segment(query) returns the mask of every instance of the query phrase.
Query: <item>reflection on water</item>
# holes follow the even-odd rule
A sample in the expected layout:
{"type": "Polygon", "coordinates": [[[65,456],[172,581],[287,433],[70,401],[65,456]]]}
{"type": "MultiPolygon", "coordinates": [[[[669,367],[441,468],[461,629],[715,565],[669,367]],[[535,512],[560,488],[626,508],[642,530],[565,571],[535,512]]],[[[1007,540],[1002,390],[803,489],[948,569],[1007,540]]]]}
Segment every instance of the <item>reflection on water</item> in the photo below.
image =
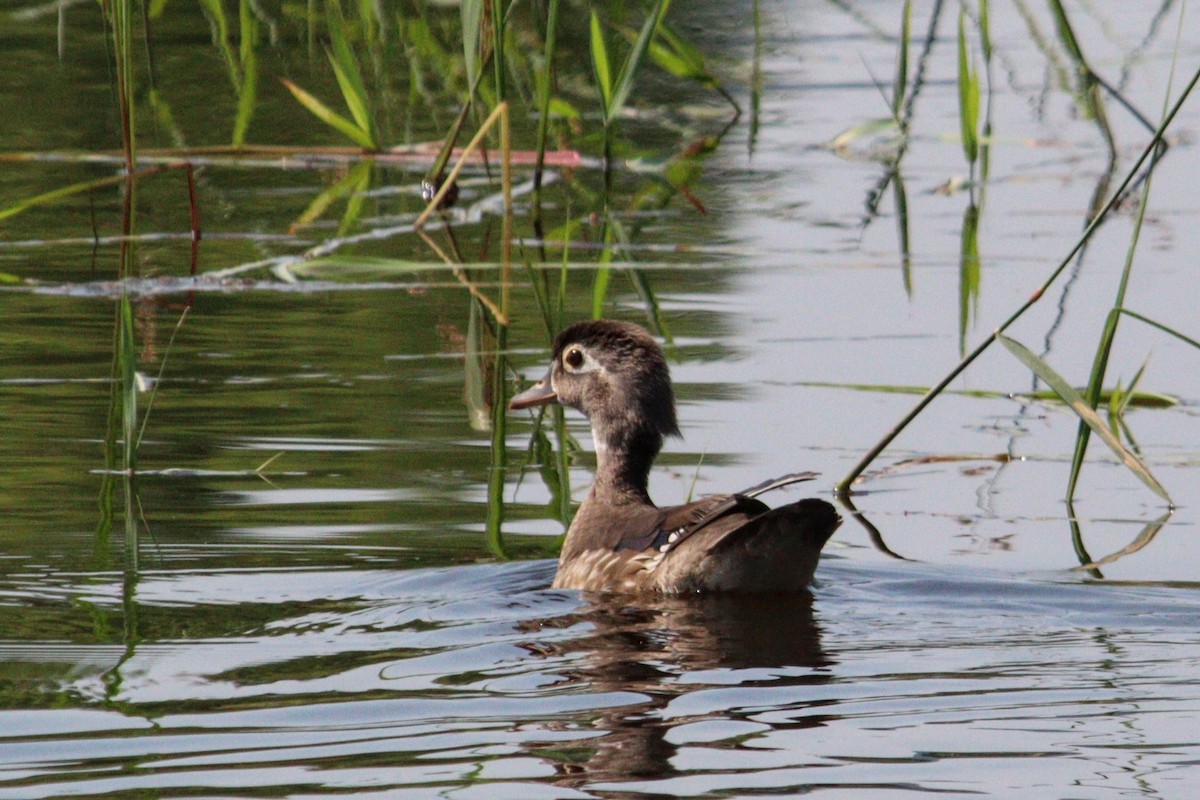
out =
{"type": "MultiPolygon", "coordinates": [[[[225,786],[240,796],[349,792],[426,797],[469,785],[489,796],[709,796],[714,790],[756,796],[876,786],[966,794],[1062,796],[1046,787],[1075,786],[1073,797],[1134,790],[1179,797],[1181,768],[1200,748],[1197,736],[1200,596],[1177,591],[971,574],[903,565],[863,567],[834,556],[823,563],[813,597],[640,601],[548,592],[553,562],[425,570],[146,575],[141,586],[144,621],[185,609],[209,628],[143,643],[134,652],[34,638],[0,645],[6,686],[25,685],[25,710],[4,712],[0,748],[0,797],[25,798],[146,791],[165,796],[221,794],[225,786]]],[[[87,595],[78,584],[41,598],[41,605],[63,608],[63,597],[87,595]]],[[[92,595],[87,601],[102,606],[119,602],[92,595]]]]}
{"type": "MultiPolygon", "coordinates": [[[[862,513],[838,530],[810,598],[604,599],[548,590],[555,565],[547,559],[589,479],[590,442],[578,417],[557,418],[533,435],[523,418],[487,432],[494,391],[510,372],[544,362],[544,325],[525,275],[510,286],[513,326],[497,330],[479,298],[501,298],[493,262],[500,230],[485,180],[463,185],[476,214],[424,241],[408,234],[418,174],[358,159],[305,170],[217,159],[198,174],[205,233],[191,283],[183,213],[172,181],[147,181],[139,209],[139,280],[114,283],[119,192],[41,206],[0,227],[6,347],[0,355],[0,796],[591,798],[893,794],[1028,798],[1190,795],[1200,757],[1200,537],[1190,503],[1200,372],[1182,341],[1124,322],[1112,375],[1179,396],[1164,408],[1131,406],[1118,424],[1182,507],[1172,517],[1120,466],[1094,452],[1074,509],[1061,503],[1076,419],[1037,397],[1026,370],[1002,355],[974,368],[897,442],[854,499],[862,513]],[[354,227],[337,252],[400,260],[348,272],[329,264],[268,272],[274,264],[354,227]],[[140,435],[136,475],[130,477],[120,450],[140,435]]],[[[565,223],[571,237],[564,316],[590,316],[599,238],[626,237],[612,267],[604,313],[650,320],[669,333],[684,439],[670,441],[650,492],[664,504],[804,469],[840,478],[927,387],[1039,285],[1147,137],[1146,125],[1087,71],[1093,69],[1150,113],[1196,51],[1194,23],[1174,23],[1182,4],[1063,4],[1082,47],[1070,48],[1062,21],[1038,4],[996,4],[987,186],[971,186],[958,136],[954,7],[944,2],[914,3],[911,88],[903,106],[911,137],[826,144],[848,129],[889,113],[874,81],[896,64],[899,5],[872,3],[763,3],[761,29],[730,26],[730,5],[677,4],[671,9],[723,78],[753,73],[746,118],[722,132],[710,92],[648,72],[619,124],[623,143],[646,149],[601,197],[603,179],[586,163],[556,174],[544,205],[547,241],[565,223]]],[[[23,121],[0,132],[0,150],[67,145],[96,149],[108,76],[96,10],[94,28],[70,16],[60,59],[53,52],[55,4],[17,2],[28,15],[4,18],[18,34],[5,52],[31,69],[0,71],[0,95],[23,121]]],[[[1194,102],[1179,117],[1158,174],[1127,302],[1193,336],[1199,118],[1194,102]]],[[[1015,335],[1079,382],[1090,361],[1132,233],[1132,214],[1108,223],[1015,335]]],[[[223,143],[226,63],[197,6],[175,7],[164,23],[155,135],[223,143]]],[[[270,77],[288,75],[335,99],[338,87],[320,47],[305,48],[292,33],[259,41],[261,104],[250,133],[304,136],[307,114],[270,77]]],[[[4,205],[96,176],[94,164],[11,161],[3,170],[4,205]]],[[[442,134],[455,99],[433,86],[433,114],[407,90],[382,114],[417,125],[413,139],[442,134]]],[[[585,114],[595,113],[589,68],[559,83],[585,114]]],[[[559,253],[545,244],[523,239],[522,259],[546,245],[545,290],[556,282],[559,253]]],[[[586,52],[585,30],[565,25],[562,53],[586,52]]],[[[414,68],[413,75],[458,81],[462,72],[414,68]]],[[[377,54],[410,65],[393,39],[377,54]]],[[[272,20],[272,3],[242,5],[272,20]]]]}
{"type": "Polygon", "coordinates": [[[587,624],[589,633],[554,647],[551,654],[572,656],[573,667],[565,672],[560,686],[582,688],[590,693],[623,690],[641,693],[644,701],[599,715],[589,723],[597,732],[581,749],[554,748],[566,784],[581,789],[592,783],[644,778],[669,779],[680,773],[673,765],[679,746],[670,736],[681,718],[691,722],[713,716],[706,728],[712,735],[740,727],[736,718],[726,718],[718,707],[704,713],[695,707],[706,683],[732,687],[775,682],[783,675],[796,676],[788,683],[805,684],[825,682],[829,677],[818,670],[826,665],[813,616],[811,595],[789,597],[729,598],[678,598],[631,602],[626,598],[590,597],[582,611],[553,620],[555,625],[587,624]]]}

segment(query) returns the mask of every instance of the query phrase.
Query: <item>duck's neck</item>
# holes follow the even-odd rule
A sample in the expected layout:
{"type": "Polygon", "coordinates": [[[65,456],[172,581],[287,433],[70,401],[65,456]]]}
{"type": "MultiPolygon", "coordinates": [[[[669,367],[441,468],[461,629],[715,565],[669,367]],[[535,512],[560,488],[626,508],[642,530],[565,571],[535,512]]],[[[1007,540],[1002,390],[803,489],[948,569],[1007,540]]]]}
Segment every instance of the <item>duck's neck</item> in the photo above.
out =
{"type": "Polygon", "coordinates": [[[624,428],[617,426],[604,426],[593,423],[592,430],[597,460],[596,476],[588,499],[609,504],[635,504],[652,505],[647,489],[649,472],[662,444],[662,435],[650,427],[624,428]]]}

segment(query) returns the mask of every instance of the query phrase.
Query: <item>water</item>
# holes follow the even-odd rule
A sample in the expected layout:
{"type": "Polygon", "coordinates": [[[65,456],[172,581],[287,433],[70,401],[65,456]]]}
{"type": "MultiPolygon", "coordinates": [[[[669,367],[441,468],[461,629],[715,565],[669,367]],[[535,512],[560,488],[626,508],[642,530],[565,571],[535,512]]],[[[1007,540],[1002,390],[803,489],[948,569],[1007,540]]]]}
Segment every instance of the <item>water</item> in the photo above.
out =
{"type": "MultiPolygon", "coordinates": [[[[1125,421],[1144,458],[1179,506],[1173,513],[1094,441],[1072,518],[1062,500],[1076,422],[1060,405],[1032,398],[1029,372],[999,347],[988,352],[874,464],[824,557],[811,597],[609,600],[548,589],[561,523],[544,475],[525,464],[531,426],[516,414],[505,431],[503,543],[488,538],[491,437],[471,375],[478,330],[466,289],[445,269],[363,276],[331,272],[289,284],[262,267],[196,286],[188,282],[188,242],[177,237],[140,242],[133,308],[139,370],[158,385],[137,459],[137,565],[125,547],[124,476],[111,457],[121,422],[113,413],[116,245],[91,246],[91,214],[105,236],[118,232],[119,195],[99,190],[0,223],[0,270],[19,279],[2,293],[6,334],[0,371],[3,525],[0,540],[0,797],[675,797],[920,794],[1043,798],[1190,797],[1200,761],[1200,593],[1196,514],[1196,350],[1129,319],[1122,322],[1110,373],[1127,383],[1149,355],[1140,388],[1177,395],[1178,405],[1129,410],[1125,421]]],[[[708,215],[681,198],[628,210],[653,181],[625,173],[615,189],[635,261],[663,311],[684,436],[668,443],[650,487],[662,504],[800,469],[820,470],[822,485],[787,490],[826,492],[917,398],[889,389],[930,386],[1025,299],[1073,245],[1108,159],[1104,139],[1067,90],[1074,75],[1047,13],[1014,5],[993,4],[995,144],[978,233],[983,275],[962,335],[959,266],[968,193],[937,190],[967,169],[957,137],[953,6],[944,9],[902,166],[911,252],[907,277],[892,187],[868,220],[865,203],[887,169],[867,156],[878,140],[839,155],[825,145],[846,128],[887,111],[870,75],[890,87],[899,12],[889,4],[764,5],[762,106],[729,130],[690,187],[708,215]]],[[[107,107],[106,74],[92,6],[69,7],[65,59],[55,60],[53,16],[8,18],[0,90],[8,106],[38,110],[0,149],[111,148],[111,119],[68,120],[72,108],[107,107]],[[37,85],[74,101],[38,103],[37,85]]],[[[297,253],[333,234],[344,207],[291,236],[287,226],[345,171],[214,167],[201,172],[202,273],[297,253]]],[[[1192,335],[1199,111],[1185,105],[1153,189],[1127,306],[1192,335]]],[[[1082,384],[1132,236],[1128,209],[1107,223],[1069,274],[1010,333],[1082,384]]],[[[1178,7],[1067,8],[1091,65],[1157,120],[1175,50],[1178,7]]],[[[161,22],[162,96],[191,145],[227,142],[235,101],[202,17],[181,9],[161,22]]],[[[664,97],[621,122],[626,139],[663,154],[720,129],[725,111],[711,94],[650,72],[634,99],[664,97]]],[[[329,70],[285,39],[262,53],[264,75],[252,141],[334,143],[273,82],[280,74],[335,99],[329,70]]],[[[677,7],[671,16],[744,100],[754,47],[750,22],[728,34],[727,9],[677,7]]],[[[1,204],[111,172],[113,167],[26,161],[4,167],[1,204]]],[[[374,176],[364,226],[400,225],[418,211],[414,173],[391,167],[374,176]]],[[[527,283],[513,285],[512,366],[530,376],[544,368],[545,336],[527,283]]],[[[141,231],[186,233],[182,176],[168,173],[145,182],[141,231]]],[[[586,212],[598,178],[586,169],[552,189],[553,224],[586,212]]],[[[494,262],[498,222],[490,214],[455,231],[464,262],[494,262]]],[[[1148,138],[1138,121],[1107,99],[1121,177],[1148,138]]],[[[587,316],[595,254],[572,253],[568,317],[587,316]]],[[[346,252],[438,262],[416,236],[401,234],[346,252]]],[[[645,322],[647,304],[623,271],[615,273],[607,313],[645,322]]],[[[1190,13],[1178,49],[1177,93],[1200,53],[1190,13]]],[[[427,119],[395,100],[414,124],[413,139],[438,137],[451,103],[427,119]]],[[[913,8],[914,68],[932,7],[913,8]]],[[[590,479],[586,454],[568,471],[576,498],[590,479]]],[[[472,272],[481,292],[499,297],[494,269],[472,272]]],[[[164,146],[173,130],[161,122],[143,129],[164,146]]],[[[568,431],[589,451],[583,422],[568,416],[568,431]]],[[[564,45],[587,53],[579,30],[564,45]]]]}
{"type": "MultiPolygon", "coordinates": [[[[37,667],[66,703],[7,713],[5,798],[156,792],[166,796],[346,792],[360,795],[537,797],[824,793],[847,796],[887,788],[962,796],[1015,791],[1036,797],[1139,793],[1186,797],[1195,750],[1196,600],[1176,591],[946,571],[919,566],[863,567],[836,556],[826,563],[812,599],[595,601],[545,589],[553,568],[546,561],[431,569],[149,571],[138,588],[146,633],[172,619],[183,629],[134,648],[45,642],[5,645],[6,670],[37,667]]],[[[117,592],[77,585],[60,587],[61,595],[111,609],[121,602],[117,592]]]]}

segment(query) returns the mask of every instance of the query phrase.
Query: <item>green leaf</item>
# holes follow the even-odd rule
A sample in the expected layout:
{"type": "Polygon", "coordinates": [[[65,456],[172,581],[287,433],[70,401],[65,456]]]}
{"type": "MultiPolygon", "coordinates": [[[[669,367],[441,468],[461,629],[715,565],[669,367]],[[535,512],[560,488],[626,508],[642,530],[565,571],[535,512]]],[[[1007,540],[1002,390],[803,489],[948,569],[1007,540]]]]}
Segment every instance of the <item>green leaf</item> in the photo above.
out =
{"type": "MultiPolygon", "coordinates": [[[[1139,368],[1130,383],[1128,389],[1120,393],[1118,401],[1114,404],[1112,397],[1110,397],[1109,404],[1111,412],[1114,416],[1119,417],[1123,415],[1133,399],[1137,396],[1137,388],[1148,364],[1149,358],[1147,358],[1139,368]]],[[[1118,396],[1114,392],[1113,397],[1118,396]]]]}
{"type": "Polygon", "coordinates": [[[478,61],[480,34],[483,17],[483,0],[462,0],[460,9],[461,13],[464,59],[466,68],[467,78],[469,86],[475,79],[480,69],[478,61]]]}
{"type": "Polygon", "coordinates": [[[231,43],[231,36],[229,19],[223,7],[221,0],[198,0],[202,10],[208,15],[216,29],[214,35],[218,47],[221,52],[226,64],[233,89],[238,92],[241,81],[238,62],[231,43]]]}
{"type": "Polygon", "coordinates": [[[19,214],[35,206],[49,204],[67,197],[88,192],[98,188],[120,184],[125,181],[124,175],[116,175],[92,180],[86,181],[55,189],[39,195],[21,200],[11,206],[0,208],[0,221],[19,214]]]}
{"type": "Polygon", "coordinates": [[[611,122],[624,106],[632,88],[634,78],[646,53],[655,31],[665,17],[670,5],[670,0],[658,0],[654,10],[648,15],[630,52],[624,61],[615,79],[607,106],[605,118],[607,122],[611,122]]]}
{"type": "Polygon", "coordinates": [[[896,71],[893,84],[892,103],[892,110],[893,116],[898,122],[901,118],[904,102],[906,98],[908,73],[908,52],[911,29],[911,0],[905,0],[903,11],[901,35],[898,49],[896,71]]]}
{"type": "MultiPolygon", "coordinates": [[[[681,37],[662,20],[658,26],[649,48],[649,55],[659,66],[676,77],[693,80],[712,86],[716,81],[707,70],[702,53],[695,45],[681,37]]],[[[636,44],[636,38],[631,31],[626,31],[626,36],[632,44],[636,44]]]]}
{"type": "Polygon", "coordinates": [[[1173,502],[1165,490],[1139,458],[1122,444],[1080,394],[1043,360],[1016,341],[1004,335],[998,335],[999,341],[1062,399],[1088,427],[1094,433],[1101,438],[1118,457],[1124,465],[1158,496],[1173,506],[1173,502]]]}
{"type": "Polygon", "coordinates": [[[960,8],[958,24],[958,84],[960,123],[964,152],[969,163],[974,164],[978,156],[979,83],[977,75],[971,66],[965,28],[965,12],[960,8]]]}
{"type": "Polygon", "coordinates": [[[1137,313],[1121,307],[1120,311],[1122,314],[1138,320],[1174,337],[1196,349],[1200,349],[1200,342],[1170,327],[1137,313]]]}
{"type": "Polygon", "coordinates": [[[299,102],[319,119],[345,135],[361,146],[367,149],[377,149],[371,136],[349,120],[330,109],[321,101],[287,79],[279,79],[299,102]]]}
{"type": "Polygon", "coordinates": [[[347,106],[358,127],[370,138],[373,144],[369,146],[374,149],[376,140],[372,118],[368,106],[368,97],[357,60],[347,42],[342,27],[344,23],[331,17],[328,23],[331,39],[331,48],[326,52],[347,106]]]}
{"type": "Polygon", "coordinates": [[[964,214],[960,252],[960,354],[965,353],[967,332],[971,318],[978,308],[981,279],[981,269],[978,245],[978,231],[979,211],[975,203],[970,203],[964,214]]]}
{"type": "Polygon", "coordinates": [[[609,110],[612,103],[612,81],[607,47],[597,12],[593,10],[591,14],[590,33],[592,64],[596,80],[601,96],[604,117],[606,125],[610,118],[609,110]]]}
{"type": "Polygon", "coordinates": [[[551,97],[548,108],[549,115],[560,118],[572,120],[577,120],[581,119],[581,113],[571,103],[558,97],[551,97]]]}
{"type": "Polygon", "coordinates": [[[992,54],[992,50],[990,32],[990,25],[989,4],[988,0],[979,0],[979,24],[983,57],[985,62],[990,62],[992,54]]]}
{"type": "Polygon", "coordinates": [[[370,187],[371,172],[374,165],[373,160],[368,159],[360,161],[348,172],[346,177],[350,184],[346,209],[340,222],[337,233],[338,237],[348,235],[357,225],[362,215],[367,193],[370,187]]]}
{"type": "Polygon", "coordinates": [[[239,59],[241,70],[241,79],[237,90],[238,102],[232,137],[232,145],[239,146],[244,144],[249,125],[257,104],[257,92],[259,75],[257,54],[258,32],[258,21],[251,8],[249,0],[240,0],[239,9],[240,44],[239,59]]]}
{"type": "Polygon", "coordinates": [[[288,265],[288,271],[295,276],[335,280],[340,279],[406,277],[423,272],[450,272],[457,268],[488,269],[498,269],[498,264],[447,264],[441,261],[415,261],[382,257],[360,256],[330,256],[321,258],[300,261],[288,265]]]}
{"type": "Polygon", "coordinates": [[[375,139],[373,135],[373,123],[367,107],[366,97],[362,92],[361,82],[353,72],[347,71],[346,67],[335,60],[333,53],[328,53],[329,59],[346,104],[357,126],[368,138],[372,143],[370,147],[375,148],[375,139]]]}

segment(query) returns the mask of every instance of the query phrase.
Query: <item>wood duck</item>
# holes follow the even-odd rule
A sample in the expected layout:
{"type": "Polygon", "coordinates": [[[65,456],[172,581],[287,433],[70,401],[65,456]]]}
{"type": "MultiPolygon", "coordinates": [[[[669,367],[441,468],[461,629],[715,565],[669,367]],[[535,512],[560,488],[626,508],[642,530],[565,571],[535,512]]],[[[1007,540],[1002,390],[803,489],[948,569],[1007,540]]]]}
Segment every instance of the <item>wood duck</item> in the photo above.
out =
{"type": "Polygon", "coordinates": [[[788,475],[734,494],[709,496],[685,505],[663,508],[655,507],[647,492],[648,474],[666,436],[679,436],[670,372],[660,346],[646,331],[632,323],[598,319],[569,326],[555,338],[550,369],[544,378],[511,400],[509,409],[517,410],[556,402],[584,413],[591,425],[597,460],[595,481],[569,527],[553,587],[617,593],[762,592],[795,592],[809,586],[823,546],[841,521],[833,506],[820,499],[807,499],[772,509],[755,497],[771,489],[815,477],[815,472],[788,475]]]}

